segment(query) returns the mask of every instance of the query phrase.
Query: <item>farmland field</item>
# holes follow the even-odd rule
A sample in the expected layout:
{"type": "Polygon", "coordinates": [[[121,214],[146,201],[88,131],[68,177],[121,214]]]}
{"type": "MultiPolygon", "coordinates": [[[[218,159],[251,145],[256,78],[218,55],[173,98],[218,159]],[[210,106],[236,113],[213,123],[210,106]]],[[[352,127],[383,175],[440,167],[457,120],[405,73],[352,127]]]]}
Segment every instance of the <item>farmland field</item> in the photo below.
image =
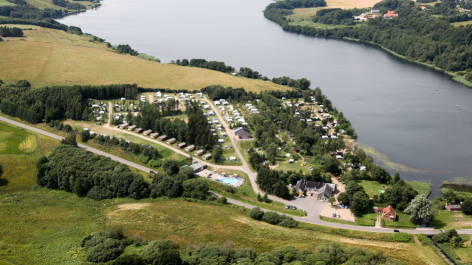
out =
{"type": "Polygon", "coordinates": [[[218,84],[224,86],[243,87],[248,91],[279,90],[285,90],[289,88],[265,81],[232,76],[228,74],[210,70],[192,67],[184,67],[171,64],[163,64],[113,52],[103,43],[90,42],[88,37],[75,35],[57,30],[34,27],[38,29],[25,31],[24,41],[20,41],[16,38],[5,38],[11,40],[0,43],[0,55],[4,60],[0,67],[0,78],[5,82],[13,82],[24,79],[29,81],[35,87],[50,85],[97,85],[135,83],[143,87],[166,87],[174,89],[181,89],[198,90],[206,86],[218,84]]]}
{"type": "Polygon", "coordinates": [[[29,132],[23,129],[18,128],[10,126],[4,123],[0,123],[0,154],[27,154],[33,152],[37,149],[37,139],[36,135],[29,132]]]}

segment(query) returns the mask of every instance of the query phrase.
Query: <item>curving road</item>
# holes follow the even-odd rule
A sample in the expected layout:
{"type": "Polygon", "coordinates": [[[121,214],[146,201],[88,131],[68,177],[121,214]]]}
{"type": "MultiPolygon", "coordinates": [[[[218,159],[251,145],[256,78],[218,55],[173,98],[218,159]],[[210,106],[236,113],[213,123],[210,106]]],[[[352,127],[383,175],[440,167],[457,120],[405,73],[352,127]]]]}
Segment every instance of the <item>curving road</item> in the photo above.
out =
{"type": "MultiPolygon", "coordinates": [[[[313,200],[306,198],[302,199],[296,199],[295,204],[297,200],[309,203],[314,209],[307,211],[307,217],[292,217],[298,221],[312,224],[358,231],[393,233],[393,229],[356,226],[321,221],[318,217],[320,211],[327,205],[323,203],[312,204],[313,200]]],[[[132,162],[110,154],[88,146],[82,144],[78,144],[79,147],[94,153],[108,157],[114,160],[132,167],[136,168],[145,172],[149,172],[151,169],[132,162]]],[[[63,137],[16,121],[0,116],[0,120],[14,125],[23,128],[30,130],[36,133],[44,135],[61,141],[63,137]]],[[[259,190],[255,182],[256,174],[251,172],[246,162],[242,159],[243,162],[243,166],[236,166],[239,170],[243,169],[249,175],[255,191],[258,192],[259,190]]],[[[422,233],[429,234],[436,234],[441,232],[441,230],[427,229],[429,230],[420,229],[416,230],[399,230],[411,234],[418,234],[422,233]]],[[[245,207],[251,209],[256,207],[236,200],[228,198],[229,203],[245,207]]],[[[461,230],[457,230],[459,234],[472,234],[472,229],[463,229],[461,230]]],[[[281,198],[274,197],[274,199],[284,202],[281,198]]],[[[232,143],[235,144],[233,139],[231,139],[232,143]]],[[[240,152],[237,153],[242,158],[240,152]]],[[[167,149],[171,147],[166,145],[167,149]]],[[[264,211],[269,211],[265,209],[261,209],[264,211]]],[[[122,132],[123,130],[116,129],[122,132]]],[[[219,196],[221,195],[215,194],[215,195],[219,196]]]]}

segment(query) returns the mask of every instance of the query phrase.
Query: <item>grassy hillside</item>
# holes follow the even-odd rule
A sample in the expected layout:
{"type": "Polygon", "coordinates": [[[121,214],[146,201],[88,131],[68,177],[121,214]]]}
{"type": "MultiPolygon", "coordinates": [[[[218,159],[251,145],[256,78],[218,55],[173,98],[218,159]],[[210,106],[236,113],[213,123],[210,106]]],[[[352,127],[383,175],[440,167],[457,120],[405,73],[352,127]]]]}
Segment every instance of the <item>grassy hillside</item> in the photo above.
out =
{"type": "Polygon", "coordinates": [[[69,34],[62,31],[32,26],[25,26],[36,30],[24,30],[25,37],[20,40],[6,37],[4,42],[0,42],[0,56],[3,62],[0,66],[0,79],[7,82],[12,82],[23,79],[29,80],[34,87],[49,85],[71,85],[80,84],[99,85],[123,83],[135,83],[143,87],[156,87],[178,89],[200,89],[205,86],[218,84],[223,86],[242,87],[249,91],[278,90],[287,90],[287,87],[264,81],[231,76],[231,75],[215,71],[191,67],[185,67],[169,64],[163,64],[113,52],[102,43],[90,42],[88,37],[69,34]]]}

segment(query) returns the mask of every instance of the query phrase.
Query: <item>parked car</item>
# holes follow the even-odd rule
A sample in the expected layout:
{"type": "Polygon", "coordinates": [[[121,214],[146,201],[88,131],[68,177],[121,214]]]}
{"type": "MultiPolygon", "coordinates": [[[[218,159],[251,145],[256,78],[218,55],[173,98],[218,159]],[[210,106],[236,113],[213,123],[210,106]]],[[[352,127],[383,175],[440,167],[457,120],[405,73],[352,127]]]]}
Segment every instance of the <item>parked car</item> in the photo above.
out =
{"type": "Polygon", "coordinates": [[[150,172],[151,174],[155,174],[155,173],[152,169],[150,172]]]}
{"type": "Polygon", "coordinates": [[[395,229],[394,228],[394,233],[401,232],[399,230],[395,229]]]}
{"type": "Polygon", "coordinates": [[[313,167],[309,167],[310,172],[312,169],[313,171],[313,167]]]}

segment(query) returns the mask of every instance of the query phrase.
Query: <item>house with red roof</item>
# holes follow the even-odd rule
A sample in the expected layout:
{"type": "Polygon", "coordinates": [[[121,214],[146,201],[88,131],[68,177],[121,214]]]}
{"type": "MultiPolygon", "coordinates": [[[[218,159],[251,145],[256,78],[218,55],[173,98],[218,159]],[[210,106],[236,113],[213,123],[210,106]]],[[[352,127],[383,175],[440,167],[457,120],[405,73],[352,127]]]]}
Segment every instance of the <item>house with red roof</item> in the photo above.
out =
{"type": "Polygon", "coordinates": [[[384,13],[384,18],[387,19],[391,19],[395,17],[398,17],[398,14],[395,14],[394,11],[390,11],[390,9],[385,15],[384,13]]]}
{"type": "Polygon", "coordinates": [[[420,6],[420,9],[424,11],[428,10],[427,9],[427,7],[425,6],[420,6]]]}
{"type": "Polygon", "coordinates": [[[392,206],[390,204],[388,207],[384,208],[382,214],[382,218],[383,220],[394,221],[396,220],[396,212],[392,206]]]}

